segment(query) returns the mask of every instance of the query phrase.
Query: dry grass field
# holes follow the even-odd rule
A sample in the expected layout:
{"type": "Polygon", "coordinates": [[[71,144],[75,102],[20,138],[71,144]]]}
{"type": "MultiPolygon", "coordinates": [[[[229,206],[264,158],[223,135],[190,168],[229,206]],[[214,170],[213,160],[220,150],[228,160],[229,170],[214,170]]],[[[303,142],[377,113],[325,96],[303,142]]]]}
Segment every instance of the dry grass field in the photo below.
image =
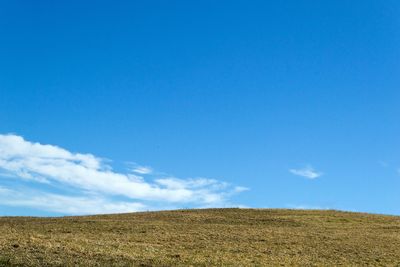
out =
{"type": "Polygon", "coordinates": [[[186,210],[76,217],[51,218],[7,217],[0,218],[0,266],[175,266],[245,266],[280,265],[291,266],[295,265],[322,266],[400,266],[400,217],[332,211],[290,210],[220,209],[186,210]]]}

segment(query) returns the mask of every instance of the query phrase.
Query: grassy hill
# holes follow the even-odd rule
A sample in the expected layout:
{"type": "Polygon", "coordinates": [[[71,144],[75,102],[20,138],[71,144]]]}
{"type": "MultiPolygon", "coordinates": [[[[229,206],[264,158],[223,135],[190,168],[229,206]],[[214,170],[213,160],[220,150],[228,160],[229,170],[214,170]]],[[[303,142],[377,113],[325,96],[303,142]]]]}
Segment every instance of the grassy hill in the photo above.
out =
{"type": "Polygon", "coordinates": [[[186,210],[76,217],[51,218],[11,217],[0,218],[0,266],[26,265],[31,266],[83,265],[88,266],[189,266],[231,265],[238,266],[271,265],[363,265],[400,266],[400,217],[332,211],[290,210],[218,209],[186,210]]]}

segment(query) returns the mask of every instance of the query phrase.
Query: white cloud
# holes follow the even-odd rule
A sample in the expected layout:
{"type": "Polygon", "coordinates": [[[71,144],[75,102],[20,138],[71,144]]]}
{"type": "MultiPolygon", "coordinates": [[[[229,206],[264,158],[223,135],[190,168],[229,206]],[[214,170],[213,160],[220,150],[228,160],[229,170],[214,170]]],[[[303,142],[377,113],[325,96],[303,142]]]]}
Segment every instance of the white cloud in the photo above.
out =
{"type": "Polygon", "coordinates": [[[133,172],[139,174],[149,174],[153,173],[153,171],[151,167],[146,166],[142,166],[135,164],[134,163],[134,167],[130,170],[133,172]]]}
{"type": "Polygon", "coordinates": [[[140,174],[148,174],[152,173],[152,169],[148,167],[140,167],[133,170],[133,171],[140,174]]]}
{"type": "Polygon", "coordinates": [[[293,209],[310,210],[328,210],[332,208],[328,207],[318,206],[306,205],[288,205],[289,208],[293,209]]]}
{"type": "MultiPolygon", "coordinates": [[[[150,175],[154,171],[149,167],[144,167],[137,165],[133,170],[136,174],[113,171],[111,167],[101,159],[91,154],[73,153],[57,146],[30,142],[18,135],[0,135],[0,170],[10,177],[21,180],[50,185],[57,184],[74,188],[79,191],[90,192],[109,197],[118,196],[141,202],[151,201],[165,203],[165,205],[219,205],[227,200],[232,193],[240,191],[226,183],[211,179],[182,179],[166,177],[154,177],[154,182],[147,181],[142,175],[150,175]]],[[[53,199],[56,203],[71,202],[93,203],[92,207],[96,207],[95,203],[105,207],[105,200],[94,199],[92,202],[85,198],[67,198],[48,194],[45,199],[53,199]]],[[[124,204],[114,208],[118,211],[123,207],[133,208],[128,204],[124,204]]],[[[31,197],[31,201],[41,203],[37,198],[31,197]]],[[[30,199],[25,199],[25,205],[30,199]]],[[[92,210],[97,213],[96,209],[92,210]]]]}
{"type": "Polygon", "coordinates": [[[315,179],[323,175],[323,173],[321,172],[316,171],[312,166],[306,166],[306,167],[299,169],[290,169],[289,171],[293,174],[299,176],[305,177],[309,179],[315,179]]]}
{"type": "Polygon", "coordinates": [[[103,197],[94,195],[92,196],[65,196],[56,194],[30,191],[25,191],[22,193],[19,191],[9,189],[4,187],[0,189],[0,200],[1,204],[16,207],[26,207],[66,214],[73,214],[77,215],[84,214],[121,213],[141,211],[145,210],[146,206],[141,203],[135,202],[111,201],[103,197]]]}
{"type": "Polygon", "coordinates": [[[11,193],[12,191],[7,188],[0,186],[0,195],[3,195],[11,193]]]}

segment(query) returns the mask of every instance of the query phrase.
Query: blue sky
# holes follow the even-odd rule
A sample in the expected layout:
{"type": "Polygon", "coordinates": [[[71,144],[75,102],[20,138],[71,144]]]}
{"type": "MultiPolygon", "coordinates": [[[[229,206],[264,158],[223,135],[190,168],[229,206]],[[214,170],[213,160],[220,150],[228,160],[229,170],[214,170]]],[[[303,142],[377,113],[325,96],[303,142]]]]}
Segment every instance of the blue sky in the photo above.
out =
{"type": "Polygon", "coordinates": [[[242,206],[260,208],[325,208],[393,214],[400,214],[400,72],[400,1],[296,1],[69,1],[2,1],[0,9],[0,215],[62,215],[178,208],[242,206]]]}

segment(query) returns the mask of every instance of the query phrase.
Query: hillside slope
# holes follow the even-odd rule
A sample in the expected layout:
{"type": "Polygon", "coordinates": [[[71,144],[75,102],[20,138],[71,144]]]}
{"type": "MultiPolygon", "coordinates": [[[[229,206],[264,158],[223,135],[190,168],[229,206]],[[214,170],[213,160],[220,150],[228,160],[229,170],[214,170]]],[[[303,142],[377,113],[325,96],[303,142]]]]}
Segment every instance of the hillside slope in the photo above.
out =
{"type": "Polygon", "coordinates": [[[227,209],[209,209],[207,210],[185,210],[77,217],[52,218],[0,217],[0,266],[28,265],[33,266],[81,265],[90,266],[151,266],[192,265],[199,266],[222,265],[248,266],[255,265],[367,265],[400,266],[400,217],[331,211],[227,209]]]}

